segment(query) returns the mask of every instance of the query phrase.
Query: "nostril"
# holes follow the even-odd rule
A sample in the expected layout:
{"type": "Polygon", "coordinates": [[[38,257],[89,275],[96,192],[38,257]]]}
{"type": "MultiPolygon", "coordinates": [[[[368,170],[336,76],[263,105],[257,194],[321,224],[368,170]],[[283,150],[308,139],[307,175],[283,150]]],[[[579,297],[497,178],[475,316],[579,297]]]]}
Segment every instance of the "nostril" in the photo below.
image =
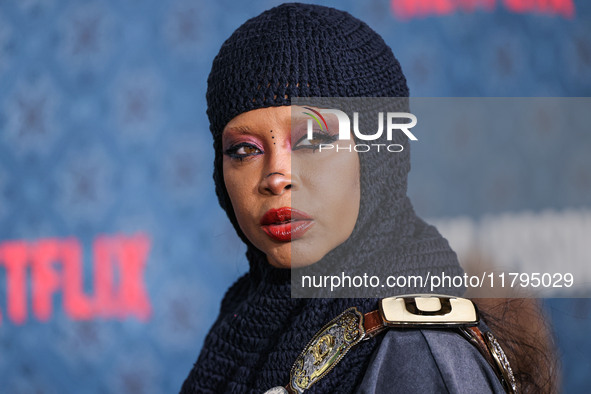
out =
{"type": "Polygon", "coordinates": [[[289,184],[285,187],[285,190],[290,190],[292,186],[293,185],[289,184]]]}

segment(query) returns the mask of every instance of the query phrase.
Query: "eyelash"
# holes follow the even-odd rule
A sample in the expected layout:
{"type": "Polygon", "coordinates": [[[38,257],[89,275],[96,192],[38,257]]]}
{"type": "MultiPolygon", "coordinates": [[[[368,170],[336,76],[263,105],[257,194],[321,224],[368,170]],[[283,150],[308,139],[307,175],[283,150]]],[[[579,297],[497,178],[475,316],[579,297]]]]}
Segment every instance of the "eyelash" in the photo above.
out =
{"type": "Polygon", "coordinates": [[[224,153],[228,156],[233,159],[237,159],[241,161],[248,157],[265,153],[256,146],[252,144],[243,142],[233,146],[227,149],[224,153]],[[252,148],[258,151],[254,153],[242,154],[237,153],[238,150],[243,147],[248,148],[252,148]]]}
{"type": "Polygon", "coordinates": [[[297,142],[292,149],[293,151],[303,149],[312,149],[313,153],[318,149],[321,144],[330,144],[338,139],[338,135],[333,135],[323,132],[314,132],[312,136],[313,136],[313,140],[320,140],[320,143],[316,144],[312,144],[299,146],[302,141],[307,139],[307,135],[302,136],[297,142]]]}
{"type": "MultiPolygon", "coordinates": [[[[243,142],[226,149],[224,153],[226,155],[233,159],[236,159],[241,161],[251,156],[255,156],[265,153],[255,145],[249,143],[243,142]],[[253,153],[243,154],[236,153],[243,147],[248,148],[252,148],[258,151],[253,153]]],[[[313,133],[313,140],[320,140],[319,144],[298,145],[307,138],[307,135],[302,136],[292,148],[292,151],[304,149],[310,149],[314,152],[319,149],[320,144],[330,144],[338,139],[337,135],[332,135],[322,132],[313,133]]]]}

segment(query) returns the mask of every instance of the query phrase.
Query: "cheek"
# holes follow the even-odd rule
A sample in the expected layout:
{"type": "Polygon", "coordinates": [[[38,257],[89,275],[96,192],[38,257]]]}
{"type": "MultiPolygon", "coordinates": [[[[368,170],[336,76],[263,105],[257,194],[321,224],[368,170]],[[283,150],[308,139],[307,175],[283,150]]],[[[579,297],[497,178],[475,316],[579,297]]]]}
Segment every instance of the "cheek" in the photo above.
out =
{"type": "Polygon", "coordinates": [[[327,218],[335,228],[340,228],[344,226],[348,229],[352,229],[357,220],[360,202],[360,174],[358,154],[353,152],[339,152],[333,154],[330,160],[326,160],[322,164],[310,169],[310,173],[313,184],[314,193],[319,200],[323,201],[323,206],[331,213],[327,218]]]}
{"type": "MultiPolygon", "coordinates": [[[[249,170],[245,168],[235,168],[225,157],[223,169],[225,186],[231,201],[237,219],[242,228],[247,219],[250,216],[249,208],[254,206],[253,196],[251,192],[255,186],[252,181],[255,177],[251,174],[249,170]]],[[[246,232],[244,227],[242,231],[246,232]]]]}

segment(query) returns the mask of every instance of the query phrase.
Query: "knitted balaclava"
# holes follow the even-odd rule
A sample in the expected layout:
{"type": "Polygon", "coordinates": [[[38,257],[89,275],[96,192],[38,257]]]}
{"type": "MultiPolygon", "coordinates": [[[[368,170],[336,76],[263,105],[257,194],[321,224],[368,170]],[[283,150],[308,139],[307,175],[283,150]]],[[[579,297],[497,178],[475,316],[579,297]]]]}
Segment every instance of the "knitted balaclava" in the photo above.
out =
{"type": "MultiPolygon", "coordinates": [[[[406,81],[398,62],[382,38],[364,23],[345,12],[321,6],[291,3],[268,10],[240,26],[223,45],[213,63],[207,90],[208,112],[215,151],[214,178],[219,201],[239,235],[246,244],[250,271],[236,282],[224,298],[219,316],[206,339],[199,357],[182,388],[182,393],[260,393],[274,386],[287,384],[292,364],[310,339],[322,326],[349,307],[355,306],[364,313],[376,309],[378,298],[292,299],[289,270],[270,267],[263,253],[251,244],[239,228],[223,179],[221,133],[228,121],[241,113],[258,108],[289,105],[294,97],[409,97],[406,81]]],[[[351,266],[383,270],[385,266],[395,275],[445,271],[448,275],[460,273],[456,257],[439,233],[416,216],[406,195],[407,175],[410,169],[409,146],[406,136],[398,136],[393,142],[404,146],[403,152],[386,154],[374,152],[360,154],[361,205],[356,226],[349,239],[311,267],[330,268],[335,261],[351,262],[351,266]]],[[[381,337],[358,344],[326,377],[310,388],[309,393],[353,392],[362,379],[372,353],[379,345],[381,337]]]]}
{"type": "Polygon", "coordinates": [[[238,114],[257,108],[290,105],[292,97],[408,97],[409,93],[405,78],[398,62],[382,38],[364,23],[345,12],[326,7],[293,3],[274,8],[244,23],[222,46],[214,61],[208,81],[207,98],[211,132],[214,138],[215,159],[214,164],[214,179],[219,200],[241,238],[249,245],[238,225],[223,181],[221,136],[224,126],[238,114]]]}

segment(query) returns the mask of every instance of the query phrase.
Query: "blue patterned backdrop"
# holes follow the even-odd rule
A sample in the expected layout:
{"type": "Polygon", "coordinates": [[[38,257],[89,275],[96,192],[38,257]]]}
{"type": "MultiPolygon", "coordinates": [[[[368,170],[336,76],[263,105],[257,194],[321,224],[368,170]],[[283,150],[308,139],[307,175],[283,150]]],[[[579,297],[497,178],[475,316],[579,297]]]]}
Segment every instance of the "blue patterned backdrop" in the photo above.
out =
{"type": "MultiPolygon", "coordinates": [[[[195,360],[226,288],[246,269],[244,249],[215,199],[211,177],[213,159],[203,97],[209,68],[219,46],[241,22],[280,2],[272,1],[107,0],[99,1],[48,0],[0,0],[0,393],[176,393],[195,360]]],[[[519,9],[519,1],[452,1],[448,4],[481,4],[475,7],[413,9],[409,0],[318,1],[351,12],[382,34],[403,65],[413,96],[589,96],[591,92],[591,4],[587,1],[555,1],[559,9],[519,9]]],[[[491,178],[505,180],[516,191],[501,210],[591,208],[591,133],[562,145],[564,165],[575,178],[568,195],[547,188],[547,178],[531,176],[533,184],[520,184],[493,153],[483,148],[474,153],[490,159],[491,178]]],[[[586,299],[546,300],[545,305],[554,323],[563,360],[565,392],[586,392],[591,386],[590,302],[586,299]]],[[[464,215],[476,219],[496,203],[494,192],[476,208],[469,204],[473,191],[468,184],[453,197],[446,191],[444,182],[431,182],[429,191],[438,201],[419,200],[418,211],[432,218],[464,215]]],[[[435,171],[427,165],[433,152],[426,148],[412,159],[419,164],[413,174],[410,191],[420,195],[421,183],[435,171]]],[[[514,168],[524,177],[553,169],[542,154],[531,164],[514,168]]],[[[553,139],[539,140],[539,150],[549,150],[553,139]]],[[[453,160],[439,171],[453,170],[453,160]]]]}

